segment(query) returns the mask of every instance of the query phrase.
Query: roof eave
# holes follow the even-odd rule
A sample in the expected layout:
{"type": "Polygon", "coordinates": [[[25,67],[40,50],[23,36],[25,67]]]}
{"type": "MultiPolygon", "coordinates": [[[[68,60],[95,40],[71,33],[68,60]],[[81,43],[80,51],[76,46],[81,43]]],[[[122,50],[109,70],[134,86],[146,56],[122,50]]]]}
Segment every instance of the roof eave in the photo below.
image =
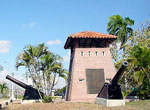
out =
{"type": "Polygon", "coordinates": [[[68,46],[71,39],[71,37],[68,37],[66,42],[64,46],[64,49],[69,49],[69,47],[68,46]]]}
{"type": "MultiPolygon", "coordinates": [[[[83,39],[81,38],[74,38],[68,37],[66,42],[64,46],[64,49],[70,49],[69,42],[70,44],[71,39],[83,39]]],[[[115,41],[117,38],[103,38],[106,39],[111,39],[113,41],[111,43],[115,41]]],[[[96,39],[94,38],[89,38],[92,39],[96,39]]]]}

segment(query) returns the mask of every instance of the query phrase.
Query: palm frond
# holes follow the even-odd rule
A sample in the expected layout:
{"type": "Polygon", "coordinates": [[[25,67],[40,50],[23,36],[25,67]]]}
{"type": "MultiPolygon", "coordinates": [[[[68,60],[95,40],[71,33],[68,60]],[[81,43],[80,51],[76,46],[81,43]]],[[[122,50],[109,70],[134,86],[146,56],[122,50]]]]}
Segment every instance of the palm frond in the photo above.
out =
{"type": "Polygon", "coordinates": [[[133,26],[134,24],[134,20],[133,20],[128,17],[125,18],[125,23],[128,25],[133,26]]]}

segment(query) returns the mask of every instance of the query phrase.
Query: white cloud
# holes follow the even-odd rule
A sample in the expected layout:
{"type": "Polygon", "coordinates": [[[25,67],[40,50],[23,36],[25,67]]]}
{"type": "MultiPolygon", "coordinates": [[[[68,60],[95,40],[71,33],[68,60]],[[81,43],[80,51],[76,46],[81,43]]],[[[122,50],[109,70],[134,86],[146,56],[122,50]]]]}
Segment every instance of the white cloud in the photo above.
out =
{"type": "Polygon", "coordinates": [[[10,41],[0,40],[0,53],[5,53],[9,52],[10,48],[10,41]]]}
{"type": "Polygon", "coordinates": [[[38,24],[36,22],[32,22],[28,24],[23,24],[24,28],[32,28],[36,26],[38,24]]]}
{"type": "Polygon", "coordinates": [[[61,44],[61,41],[59,40],[49,40],[51,41],[47,41],[46,44],[51,45],[57,45],[61,44]]]}

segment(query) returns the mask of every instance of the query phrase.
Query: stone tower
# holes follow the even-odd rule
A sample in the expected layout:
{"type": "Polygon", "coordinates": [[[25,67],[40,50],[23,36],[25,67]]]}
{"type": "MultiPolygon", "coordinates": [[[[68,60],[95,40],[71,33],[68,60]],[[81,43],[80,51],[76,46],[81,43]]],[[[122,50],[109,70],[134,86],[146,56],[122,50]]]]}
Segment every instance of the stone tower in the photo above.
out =
{"type": "Polygon", "coordinates": [[[117,39],[117,36],[90,31],[83,31],[85,32],[81,32],[73,34],[68,37],[64,47],[66,49],[71,49],[70,62],[69,71],[69,75],[66,93],[66,99],[67,101],[86,102],[94,101],[97,95],[100,91],[104,83],[108,81],[108,79],[112,79],[115,74],[114,63],[113,65],[111,54],[109,48],[109,44],[113,42],[113,41],[117,39]]]}

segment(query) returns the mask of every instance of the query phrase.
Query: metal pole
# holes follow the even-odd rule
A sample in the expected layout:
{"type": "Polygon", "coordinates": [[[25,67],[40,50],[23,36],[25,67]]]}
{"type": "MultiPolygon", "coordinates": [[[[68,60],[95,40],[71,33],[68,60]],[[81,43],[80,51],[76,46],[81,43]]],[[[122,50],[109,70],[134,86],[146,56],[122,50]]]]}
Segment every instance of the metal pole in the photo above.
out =
{"type": "MultiPolygon", "coordinates": [[[[13,83],[12,81],[11,86],[10,99],[10,101],[15,100],[14,94],[14,90],[13,83]]],[[[7,63],[9,67],[8,68],[8,74],[10,74],[10,63],[9,63],[6,61],[3,62],[6,63],[7,63]]],[[[12,73],[12,77],[14,77],[14,73],[12,73]]]]}
{"type": "MultiPolygon", "coordinates": [[[[12,95],[11,93],[11,99],[14,100],[15,100],[14,93],[14,85],[12,81],[12,93],[11,91],[12,95]]],[[[12,71],[12,77],[14,77],[14,73],[12,71]]]]}

